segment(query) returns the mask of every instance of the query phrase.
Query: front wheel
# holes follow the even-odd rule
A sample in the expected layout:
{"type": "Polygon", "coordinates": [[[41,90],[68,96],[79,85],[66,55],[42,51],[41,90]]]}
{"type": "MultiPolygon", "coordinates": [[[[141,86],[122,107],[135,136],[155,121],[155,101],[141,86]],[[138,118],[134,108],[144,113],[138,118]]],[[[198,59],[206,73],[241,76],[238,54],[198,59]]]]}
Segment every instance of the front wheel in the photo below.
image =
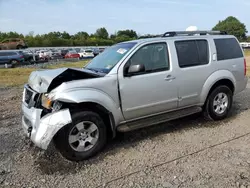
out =
{"type": "Polygon", "coordinates": [[[78,161],[85,160],[93,156],[99,152],[103,149],[106,143],[107,138],[105,125],[101,117],[97,113],[90,111],[84,111],[82,112],[77,112],[72,114],[72,122],[59,131],[54,140],[56,147],[62,155],[67,159],[73,161],[78,161]]]}
{"type": "Polygon", "coordinates": [[[226,86],[218,86],[218,87],[214,89],[208,97],[206,103],[204,107],[204,113],[205,117],[214,120],[220,120],[225,119],[228,115],[231,109],[233,100],[233,94],[231,90],[226,86]]]}

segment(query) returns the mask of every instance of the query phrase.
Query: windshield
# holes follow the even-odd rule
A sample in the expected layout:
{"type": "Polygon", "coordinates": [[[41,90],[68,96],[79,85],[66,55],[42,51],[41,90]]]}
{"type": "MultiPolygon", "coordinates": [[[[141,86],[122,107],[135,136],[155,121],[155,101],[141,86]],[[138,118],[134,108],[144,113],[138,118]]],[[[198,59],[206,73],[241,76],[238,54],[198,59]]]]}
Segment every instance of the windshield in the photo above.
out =
{"type": "Polygon", "coordinates": [[[108,73],[109,73],[114,66],[121,60],[136,43],[134,42],[130,42],[126,43],[122,43],[114,45],[108,48],[100,54],[93,59],[92,60],[85,68],[88,69],[101,72],[108,73]]]}
{"type": "Polygon", "coordinates": [[[92,53],[92,50],[85,50],[86,53],[92,53]]]}

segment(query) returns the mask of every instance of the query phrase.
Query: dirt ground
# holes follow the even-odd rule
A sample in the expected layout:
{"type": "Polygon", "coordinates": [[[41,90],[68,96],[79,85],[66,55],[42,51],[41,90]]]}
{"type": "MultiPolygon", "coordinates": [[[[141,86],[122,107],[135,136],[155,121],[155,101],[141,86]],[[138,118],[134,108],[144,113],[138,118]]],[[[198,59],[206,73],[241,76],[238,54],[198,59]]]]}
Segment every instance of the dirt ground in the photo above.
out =
{"type": "Polygon", "coordinates": [[[250,81],[247,88],[244,92],[235,97],[232,113],[228,119],[220,122],[210,122],[206,121],[201,117],[196,115],[145,129],[121,135],[109,143],[105,150],[95,157],[87,161],[83,162],[75,163],[64,160],[56,151],[53,147],[47,153],[33,146],[24,136],[21,127],[21,113],[20,109],[21,103],[22,88],[0,89],[0,174],[0,187],[110,187],[114,188],[121,187],[177,187],[223,187],[227,188],[234,187],[250,187],[250,91],[250,81]]]}
{"type": "Polygon", "coordinates": [[[247,66],[250,66],[250,56],[247,56],[246,58],[247,66]]]}

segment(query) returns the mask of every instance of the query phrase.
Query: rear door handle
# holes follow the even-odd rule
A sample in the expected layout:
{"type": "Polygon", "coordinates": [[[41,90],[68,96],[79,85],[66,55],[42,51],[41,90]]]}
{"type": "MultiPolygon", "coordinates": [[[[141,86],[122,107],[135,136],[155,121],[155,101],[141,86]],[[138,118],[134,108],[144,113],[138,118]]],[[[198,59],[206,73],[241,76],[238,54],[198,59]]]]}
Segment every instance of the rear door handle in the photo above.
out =
{"type": "Polygon", "coordinates": [[[171,81],[175,79],[175,77],[171,75],[169,75],[165,77],[166,82],[167,81],[171,81]]]}

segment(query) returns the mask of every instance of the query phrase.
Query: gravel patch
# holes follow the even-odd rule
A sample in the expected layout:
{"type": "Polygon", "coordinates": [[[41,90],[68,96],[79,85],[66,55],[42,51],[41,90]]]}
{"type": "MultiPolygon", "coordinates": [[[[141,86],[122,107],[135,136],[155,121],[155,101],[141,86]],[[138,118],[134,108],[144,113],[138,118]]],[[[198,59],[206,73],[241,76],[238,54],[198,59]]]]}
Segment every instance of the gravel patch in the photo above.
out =
{"type": "Polygon", "coordinates": [[[76,163],[65,160],[55,149],[53,145],[45,152],[35,147],[23,136],[21,125],[21,102],[22,88],[0,88],[1,97],[0,114],[0,187],[115,187],[224,187],[249,187],[250,185],[250,113],[250,84],[248,88],[243,92],[235,97],[232,113],[228,119],[218,122],[208,122],[198,115],[195,115],[159,125],[119,135],[107,145],[103,152],[89,160],[76,163]]]}

